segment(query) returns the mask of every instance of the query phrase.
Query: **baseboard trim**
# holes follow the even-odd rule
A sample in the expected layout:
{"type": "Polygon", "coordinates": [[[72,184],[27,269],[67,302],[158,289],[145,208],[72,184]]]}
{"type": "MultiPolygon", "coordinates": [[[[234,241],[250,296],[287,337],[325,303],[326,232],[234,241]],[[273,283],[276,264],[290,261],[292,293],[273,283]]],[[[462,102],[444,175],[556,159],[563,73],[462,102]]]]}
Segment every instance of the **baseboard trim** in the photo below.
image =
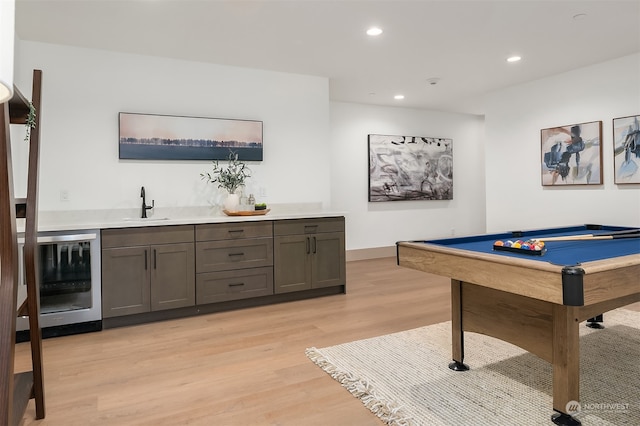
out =
{"type": "Polygon", "coordinates": [[[346,253],[346,261],[352,261],[372,259],[391,257],[396,257],[396,246],[395,246],[381,247],[369,248],[365,249],[347,250],[346,253]]]}
{"type": "Polygon", "coordinates": [[[346,293],[346,285],[339,285],[335,286],[318,288],[249,298],[184,307],[129,315],[104,318],[102,322],[103,329],[108,329],[141,324],[164,320],[169,320],[246,308],[307,299],[332,295],[342,294],[346,293]]]}

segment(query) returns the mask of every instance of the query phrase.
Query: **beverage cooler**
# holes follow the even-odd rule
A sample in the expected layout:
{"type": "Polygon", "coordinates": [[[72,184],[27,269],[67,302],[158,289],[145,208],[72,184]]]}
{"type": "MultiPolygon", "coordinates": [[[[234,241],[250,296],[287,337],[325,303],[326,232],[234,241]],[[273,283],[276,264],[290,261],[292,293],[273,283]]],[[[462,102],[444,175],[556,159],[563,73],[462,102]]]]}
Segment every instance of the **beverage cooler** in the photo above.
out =
{"type": "MultiPolygon", "coordinates": [[[[38,232],[37,272],[39,281],[40,305],[40,325],[43,337],[50,337],[102,330],[101,297],[100,230],[81,230],[68,232],[38,232]]],[[[24,238],[19,236],[20,259],[18,302],[19,306],[26,297],[26,287],[23,256],[24,238]]],[[[16,340],[20,342],[28,340],[28,317],[18,317],[16,340]]]]}

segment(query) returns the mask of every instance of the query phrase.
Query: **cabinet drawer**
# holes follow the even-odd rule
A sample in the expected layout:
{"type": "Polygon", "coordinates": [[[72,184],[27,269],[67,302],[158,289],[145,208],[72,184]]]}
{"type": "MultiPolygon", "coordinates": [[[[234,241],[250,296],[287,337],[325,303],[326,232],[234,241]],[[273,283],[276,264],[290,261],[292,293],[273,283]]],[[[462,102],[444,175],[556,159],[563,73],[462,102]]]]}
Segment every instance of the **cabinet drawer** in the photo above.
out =
{"type": "Polygon", "coordinates": [[[273,266],[273,242],[272,238],[260,238],[256,239],[233,241],[209,241],[196,243],[196,273],[268,266],[273,266]]]}
{"type": "Polygon", "coordinates": [[[266,221],[264,222],[248,222],[228,223],[214,224],[196,225],[196,241],[227,240],[234,240],[248,238],[272,237],[272,221],[266,221]]]}
{"type": "Polygon", "coordinates": [[[330,232],[344,232],[344,217],[338,217],[336,218],[302,219],[297,219],[283,220],[274,222],[274,235],[289,235],[310,234],[330,232]]]}
{"type": "Polygon", "coordinates": [[[108,229],[102,230],[101,241],[103,248],[125,247],[156,244],[185,243],[194,241],[194,225],[179,225],[177,226],[169,226],[108,229]]]}
{"type": "Polygon", "coordinates": [[[265,267],[263,268],[254,268],[236,271],[229,271],[198,274],[196,278],[196,302],[200,305],[204,304],[271,295],[273,294],[273,267],[265,267]]]}

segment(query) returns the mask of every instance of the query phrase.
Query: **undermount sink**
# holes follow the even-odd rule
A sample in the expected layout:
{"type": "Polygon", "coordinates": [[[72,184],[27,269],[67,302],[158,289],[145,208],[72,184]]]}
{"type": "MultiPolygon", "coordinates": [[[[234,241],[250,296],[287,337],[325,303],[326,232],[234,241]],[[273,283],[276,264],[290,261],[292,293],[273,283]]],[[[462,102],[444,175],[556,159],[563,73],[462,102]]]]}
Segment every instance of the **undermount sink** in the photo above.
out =
{"type": "Polygon", "coordinates": [[[141,222],[160,221],[169,220],[169,218],[167,217],[150,217],[148,218],[123,218],[123,221],[132,221],[141,222]]]}

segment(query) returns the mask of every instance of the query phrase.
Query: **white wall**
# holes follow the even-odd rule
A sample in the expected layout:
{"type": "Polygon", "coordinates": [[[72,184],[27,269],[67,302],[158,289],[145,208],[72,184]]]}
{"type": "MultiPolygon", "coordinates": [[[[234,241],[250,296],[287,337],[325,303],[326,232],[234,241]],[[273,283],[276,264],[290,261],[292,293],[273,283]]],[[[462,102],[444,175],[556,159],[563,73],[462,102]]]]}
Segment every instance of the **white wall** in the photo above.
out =
{"type": "MultiPolygon", "coordinates": [[[[614,185],[613,176],[612,118],[640,113],[640,54],[631,56],[489,94],[486,117],[430,111],[329,102],[328,80],[323,78],[60,46],[18,40],[16,84],[30,98],[32,69],[43,69],[43,102],[41,127],[40,210],[77,210],[139,207],[139,187],[144,185],[157,206],[202,206],[221,199],[215,187],[200,180],[199,174],[210,167],[210,162],[118,161],[118,111],[175,115],[254,119],[264,121],[265,162],[249,164],[254,174],[249,190],[265,187],[267,203],[321,202],[327,208],[344,212],[347,219],[347,246],[349,250],[393,246],[396,241],[472,234],[484,232],[596,222],[640,226],[640,185],[614,185]],[[454,199],[449,201],[415,201],[368,203],[368,133],[449,137],[454,141],[454,199]],[[603,120],[603,184],[596,187],[541,187],[540,182],[540,128],[597,120],[603,120]],[[60,201],[61,189],[68,191],[70,201],[60,201]]],[[[26,184],[26,147],[23,129],[12,126],[16,196],[24,195],[26,184]]]]}
{"type": "MultiPolygon", "coordinates": [[[[249,190],[265,189],[267,203],[319,202],[327,206],[330,200],[330,177],[328,80],[324,78],[256,70],[23,41],[17,40],[16,84],[27,97],[31,97],[32,69],[43,70],[43,99],[41,129],[40,210],[70,210],[132,208],[140,206],[140,187],[144,185],[149,199],[155,199],[156,206],[205,206],[222,198],[216,187],[201,180],[200,173],[210,169],[210,161],[135,161],[118,159],[118,112],[132,112],[187,116],[260,120],[264,122],[264,161],[249,164],[254,176],[248,186],[249,190]],[[69,201],[60,201],[60,190],[68,191],[69,201]]],[[[12,127],[16,196],[23,196],[26,191],[26,152],[23,129],[12,127]]]]}
{"type": "Polygon", "coordinates": [[[331,204],[334,209],[346,212],[347,250],[394,246],[396,241],[444,237],[452,235],[465,235],[485,232],[485,222],[483,119],[477,116],[400,108],[371,106],[347,103],[331,102],[331,204]],[[368,134],[383,134],[453,138],[454,190],[453,200],[378,202],[368,203],[368,134]]]}
{"type": "Polygon", "coordinates": [[[640,54],[633,55],[492,93],[488,98],[485,119],[486,149],[486,188],[487,232],[594,223],[640,226],[640,185],[614,185],[612,118],[640,114],[640,54]],[[541,129],[593,121],[603,121],[603,185],[583,186],[541,187],[541,129]]]}

